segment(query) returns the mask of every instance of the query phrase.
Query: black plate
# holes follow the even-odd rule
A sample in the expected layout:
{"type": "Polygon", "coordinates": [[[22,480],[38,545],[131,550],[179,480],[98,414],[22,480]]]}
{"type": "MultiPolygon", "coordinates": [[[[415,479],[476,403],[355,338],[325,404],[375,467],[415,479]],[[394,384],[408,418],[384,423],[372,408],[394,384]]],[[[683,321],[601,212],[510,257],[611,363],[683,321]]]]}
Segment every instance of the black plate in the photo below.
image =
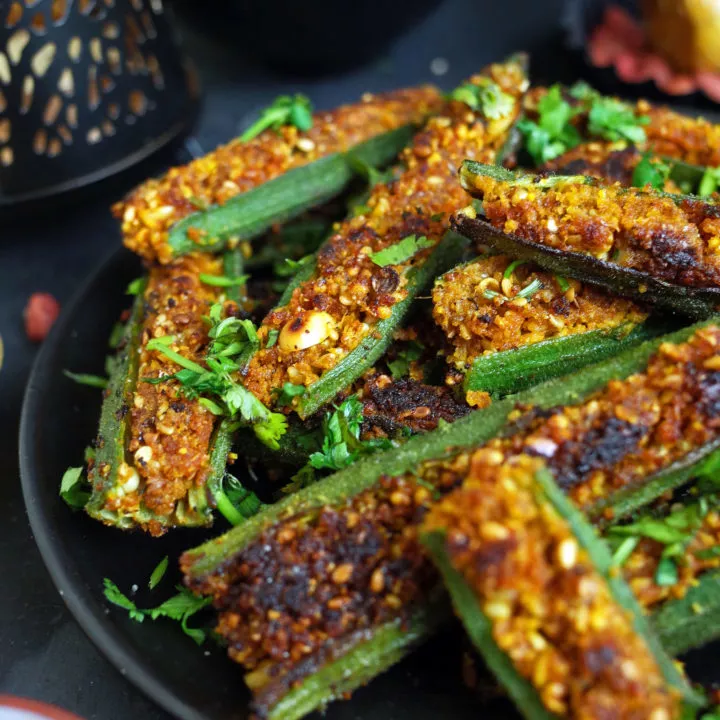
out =
{"type": "MultiPolygon", "coordinates": [[[[126,250],[116,251],[87,282],[63,312],[37,357],[26,392],[20,429],[20,462],[24,496],[34,536],[53,580],[70,611],[93,642],[127,678],[170,713],[184,720],[240,720],[246,718],[248,697],[240,672],[210,640],[200,648],[171,621],[135,623],[121,610],[105,603],[102,591],[104,577],[110,577],[126,594],[135,583],[141,587],[135,598],[139,607],[155,605],[165,598],[148,592],[144,587],[154,567],[166,554],[174,561],[184,549],[201,543],[211,531],[175,531],[160,539],[104,527],[82,513],[71,511],[58,497],[59,478],[68,466],[81,464],[84,449],[94,437],[101,399],[101,391],[75,384],[62,374],[63,369],[103,374],[106,340],[121,311],[130,304],[124,289],[141,271],[140,261],[126,250]]],[[[350,701],[332,704],[326,716],[330,720],[373,718],[380,720],[434,720],[439,717],[476,719],[479,709],[487,719],[518,717],[503,698],[480,699],[461,682],[461,663],[466,644],[458,627],[450,627],[402,663],[355,694],[350,701]]],[[[688,657],[694,678],[706,681],[718,680],[718,643],[688,657]]],[[[180,580],[173,563],[162,585],[168,587],[180,580]]]]}
{"type": "MultiPolygon", "coordinates": [[[[233,720],[246,718],[248,697],[240,670],[210,641],[200,648],[171,621],[134,623],[125,612],[104,602],[103,579],[108,576],[127,594],[134,583],[141,587],[135,598],[139,607],[155,605],[165,597],[149,593],[144,587],[154,566],[166,555],[175,560],[181,551],[208,538],[208,531],[175,531],[160,539],[104,527],[80,512],[72,512],[58,497],[59,481],[66,467],[81,465],[84,449],[95,435],[102,392],[75,384],[62,374],[62,369],[103,374],[106,340],[120,313],[129,303],[124,291],[130,281],[141,273],[140,261],[125,250],[116,251],[89,280],[63,312],[37,357],[27,388],[21,422],[20,459],[23,490],[32,529],[47,568],[70,611],[93,642],[128,679],[176,717],[186,720],[233,720]]],[[[479,702],[460,680],[463,639],[457,628],[450,628],[403,663],[355,694],[351,701],[333,704],[326,717],[332,720],[351,720],[371,717],[386,720],[417,720],[441,717],[476,718],[479,702]]],[[[500,704],[490,716],[507,718],[509,709],[503,700],[500,704]]],[[[162,586],[179,582],[179,573],[172,566],[162,586]]]]}

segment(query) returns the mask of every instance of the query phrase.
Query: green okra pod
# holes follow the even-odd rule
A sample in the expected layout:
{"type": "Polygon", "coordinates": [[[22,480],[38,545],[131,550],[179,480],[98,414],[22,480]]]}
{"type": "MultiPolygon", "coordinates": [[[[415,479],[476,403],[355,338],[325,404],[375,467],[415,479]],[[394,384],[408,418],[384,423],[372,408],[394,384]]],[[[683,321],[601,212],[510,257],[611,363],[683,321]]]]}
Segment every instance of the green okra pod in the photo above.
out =
{"type": "Polygon", "coordinates": [[[678,713],[682,700],[697,706],[703,701],[692,691],[650,629],[628,586],[614,572],[610,553],[580,512],[570,503],[539,459],[519,456],[506,466],[484,465],[481,459],[471,461],[464,485],[433,507],[425,522],[421,539],[439,568],[457,611],[476,647],[527,717],[544,719],[558,716],[595,715],[594,694],[607,695],[616,710],[651,714],[658,708],[664,708],[670,717],[678,713]],[[603,676],[569,662],[545,673],[541,673],[549,659],[574,658],[594,647],[594,634],[608,651],[603,676]],[[519,598],[532,597],[539,605],[508,601],[514,590],[519,598]],[[631,664],[634,671],[632,688],[621,683],[631,664]],[[543,644],[532,643],[533,630],[542,636],[543,644]],[[592,596],[582,591],[592,585],[592,596]],[[549,692],[551,683],[559,693],[549,692]]]}
{"type": "Polygon", "coordinates": [[[482,200],[482,218],[472,208],[458,213],[452,221],[455,229],[476,242],[524,260],[530,260],[556,273],[580,279],[620,295],[697,317],[708,317],[720,304],[720,270],[716,268],[712,249],[716,243],[712,221],[719,211],[714,202],[692,196],[604,185],[593,178],[578,176],[532,176],[466,160],[461,169],[461,181],[470,194],[482,200]]]}

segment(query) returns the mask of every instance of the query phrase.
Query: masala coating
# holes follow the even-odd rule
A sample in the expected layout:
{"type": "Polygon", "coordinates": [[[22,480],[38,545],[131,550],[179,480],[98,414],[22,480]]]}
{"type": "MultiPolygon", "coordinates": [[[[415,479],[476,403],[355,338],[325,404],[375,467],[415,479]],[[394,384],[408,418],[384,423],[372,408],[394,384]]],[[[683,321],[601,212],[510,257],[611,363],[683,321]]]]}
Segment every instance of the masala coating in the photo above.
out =
{"type": "Polygon", "coordinates": [[[410,377],[394,379],[385,374],[374,372],[362,381],[358,396],[363,406],[362,439],[374,437],[392,437],[408,432],[415,434],[428,432],[437,428],[441,420],[450,423],[468,414],[472,410],[467,404],[457,399],[455,395],[449,388],[424,384],[410,377]]]}
{"type": "Polygon", "coordinates": [[[720,285],[720,208],[717,204],[689,196],[666,195],[633,188],[625,188],[618,183],[606,185],[580,177],[524,177],[512,182],[500,181],[487,176],[466,174],[463,179],[470,194],[482,198],[485,218],[499,230],[551,248],[583,254],[623,267],[637,270],[673,284],[691,287],[716,287],[720,285]]]}
{"type": "Polygon", "coordinates": [[[447,360],[456,370],[467,371],[476,359],[484,355],[515,349],[551,339],[597,330],[612,330],[627,324],[640,324],[646,319],[647,313],[631,301],[611,296],[595,287],[572,280],[564,280],[568,287],[564,290],[560,278],[529,263],[511,265],[512,259],[502,255],[481,258],[457,267],[443,275],[436,282],[432,294],[434,319],[453,346],[447,360]],[[523,290],[539,282],[542,287],[528,297],[522,297],[523,290]]]}
{"type": "Polygon", "coordinates": [[[426,463],[418,474],[382,478],[376,485],[335,506],[325,506],[311,513],[289,517],[268,528],[243,549],[212,572],[199,578],[188,575],[189,568],[185,565],[186,583],[195,592],[212,596],[220,618],[216,630],[228,644],[228,655],[251,673],[245,678],[255,693],[261,693],[268,684],[311,674],[333,657],[333,649],[342,652],[344,642],[387,621],[408,617],[416,603],[437,586],[437,576],[418,540],[417,527],[433,501],[434,487],[446,491],[456,486],[466,464],[463,457],[457,462],[426,463]]]}
{"type": "Polygon", "coordinates": [[[605,578],[596,570],[586,550],[578,542],[569,525],[539,489],[534,476],[544,467],[540,459],[519,456],[506,463],[492,451],[480,450],[472,458],[464,485],[438,503],[424,521],[423,532],[443,531],[451,564],[475,595],[479,608],[491,623],[493,640],[510,659],[518,673],[533,685],[547,710],[560,717],[594,720],[601,718],[649,718],[653,720],[667,720],[680,716],[680,699],[667,685],[655,658],[642,637],[634,631],[632,616],[614,597],[605,578]]]}
{"type": "Polygon", "coordinates": [[[506,93],[516,99],[512,110],[497,119],[485,120],[481,111],[473,112],[462,102],[449,100],[440,115],[430,119],[401,157],[405,169],[397,180],[375,186],[367,203],[368,212],[341,224],[319,252],[316,269],[312,277],[295,289],[289,302],[270,313],[258,331],[264,345],[270,333],[278,333],[278,342],[255,353],[244,380],[245,386],[267,405],[272,403],[272,389],[287,383],[309,386],[334,367],[373,331],[378,322],[391,316],[394,306],[406,297],[409,272],[423,264],[433,249],[429,246],[402,262],[382,267],[373,262],[371,255],[412,235],[425,238],[436,245],[449,227],[450,214],[465,203],[464,194],[456,176],[457,166],[468,157],[494,162],[519,111],[519,99],[528,83],[519,64],[491,65],[486,74],[473,77],[469,82],[480,85],[487,83],[489,77],[506,93]]]}
{"type": "MultiPolygon", "coordinates": [[[[438,90],[430,86],[411,89],[403,89],[379,95],[365,94],[359,103],[314,113],[312,128],[301,132],[293,125],[267,130],[247,142],[236,139],[187,165],[172,168],[163,177],[148,179],[113,207],[114,216],[122,221],[122,231],[124,244],[147,261],[170,262],[173,256],[167,241],[170,228],[180,220],[198,210],[214,205],[222,205],[230,199],[294,169],[335,153],[344,152],[373,137],[409,124],[420,123],[430,113],[440,107],[442,101],[438,90]]],[[[201,246],[203,237],[190,237],[201,246]]]]}
{"type": "Polygon", "coordinates": [[[138,379],[128,407],[129,438],[127,448],[128,460],[118,468],[119,485],[107,494],[106,509],[133,515],[142,506],[158,517],[148,528],[152,534],[160,534],[176,521],[178,513],[191,512],[187,502],[189,490],[203,486],[209,470],[209,456],[216,417],[196,399],[188,399],[176,379],[155,383],[145,381],[173,375],[178,369],[177,364],[161,353],[147,350],[147,343],[153,338],[175,336],[171,347],[189,360],[202,364],[209,341],[208,324],[202,319],[221,295],[221,289],[200,282],[200,274],[223,275],[222,258],[199,254],[184,257],[166,266],[152,266],[144,296],[145,306],[139,354],[138,379]]]}
{"type": "Polygon", "coordinates": [[[515,434],[491,440],[486,446],[508,458],[521,454],[542,456],[559,485],[578,506],[587,507],[607,498],[615,491],[638,484],[720,436],[720,328],[712,324],[697,331],[687,342],[680,344],[663,343],[649,361],[646,370],[622,380],[613,380],[582,403],[534,413],[531,409],[515,434]]]}

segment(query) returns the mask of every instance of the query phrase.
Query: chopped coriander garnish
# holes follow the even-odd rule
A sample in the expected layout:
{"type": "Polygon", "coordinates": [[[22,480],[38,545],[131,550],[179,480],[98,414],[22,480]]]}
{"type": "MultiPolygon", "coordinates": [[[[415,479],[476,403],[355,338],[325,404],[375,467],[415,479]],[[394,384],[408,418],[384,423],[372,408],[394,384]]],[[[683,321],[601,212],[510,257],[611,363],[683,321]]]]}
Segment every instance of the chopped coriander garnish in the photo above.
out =
{"type": "Polygon", "coordinates": [[[404,237],[396,243],[375,253],[370,254],[371,261],[382,268],[391,265],[397,265],[405,262],[411,258],[419,251],[433,246],[435,244],[424,236],[417,237],[415,234],[404,237]]]}
{"type": "Polygon", "coordinates": [[[489,300],[491,300],[497,297],[503,297],[500,292],[489,290],[490,289],[485,289],[482,294],[484,299],[489,300]]]}
{"type": "Polygon", "coordinates": [[[715,192],[720,184],[720,168],[706,168],[700,181],[698,188],[698,195],[701,197],[705,197],[710,195],[715,192]]]}
{"type": "Polygon", "coordinates": [[[245,488],[240,481],[227,471],[223,477],[221,489],[216,488],[212,491],[217,509],[231,525],[236,526],[254,515],[262,509],[263,504],[253,492],[245,488]]]}
{"type": "Polygon", "coordinates": [[[64,473],[61,480],[60,495],[66,504],[73,509],[81,509],[86,505],[90,497],[90,492],[89,485],[83,475],[83,467],[69,467],[64,473]]]}
{"type": "Polygon", "coordinates": [[[279,330],[275,329],[271,329],[268,333],[266,348],[271,348],[276,344],[279,334],[279,330]]]}
{"type": "Polygon", "coordinates": [[[490,119],[497,119],[508,115],[513,110],[515,103],[514,97],[504,92],[494,81],[482,77],[478,84],[468,83],[457,88],[450,93],[449,98],[465,103],[473,111],[480,109],[485,116],[490,119]]]}
{"type": "Polygon", "coordinates": [[[206,359],[207,369],[169,347],[175,340],[174,335],[151,339],[146,346],[147,350],[159,352],[180,365],[182,370],[166,377],[144,380],[153,383],[175,380],[179,382],[188,397],[193,398],[203,395],[212,395],[213,399],[206,399],[202,404],[214,414],[220,413],[231,418],[235,417],[251,425],[259,440],[272,449],[279,449],[279,439],[287,430],[287,422],[283,414],[271,412],[248,390],[234,380],[231,375],[240,368],[246,357],[259,346],[259,339],[254,325],[250,320],[231,317],[222,318],[222,304],[212,305],[207,319],[211,326],[209,336],[212,340],[206,359]]]}
{"type": "Polygon", "coordinates": [[[135,296],[139,294],[143,291],[145,284],[145,278],[141,277],[137,278],[130,282],[126,289],[126,294],[135,296]]]}
{"type": "Polygon", "coordinates": [[[308,131],[312,126],[312,104],[306,96],[301,94],[296,94],[292,96],[281,96],[275,99],[271,105],[263,110],[259,119],[252,124],[240,137],[240,142],[246,142],[256,137],[266,129],[272,129],[277,130],[285,125],[293,125],[302,131],[308,131]]]}
{"type": "Polygon", "coordinates": [[[628,537],[623,539],[613,554],[612,561],[613,566],[618,567],[622,567],[634,551],[640,541],[640,537],[628,537]]]}
{"type": "Polygon", "coordinates": [[[640,144],[646,141],[646,135],[642,126],[649,123],[649,117],[635,115],[633,108],[627,104],[613,98],[598,96],[592,100],[588,118],[588,131],[592,135],[612,141],[626,140],[634,144],[640,144]]]}
{"type": "Polygon", "coordinates": [[[152,571],[148,584],[149,589],[152,590],[160,583],[168,568],[169,562],[168,556],[165,556],[152,571]]]}
{"type": "Polygon", "coordinates": [[[516,268],[524,264],[527,264],[528,261],[524,260],[515,260],[509,264],[505,270],[503,274],[503,278],[506,279],[510,278],[513,274],[516,268]]]}
{"type": "Polygon", "coordinates": [[[198,644],[203,644],[207,632],[198,628],[190,628],[187,623],[191,617],[211,603],[212,599],[198,597],[188,590],[180,586],[176,587],[179,592],[155,608],[143,609],[138,608],[135,603],[122,593],[117,586],[110,579],[104,578],[104,595],[109,602],[127,611],[131,619],[137,622],[143,622],[146,617],[155,620],[160,617],[165,617],[180,622],[182,630],[198,644]]]}
{"type": "Polygon", "coordinates": [[[276,405],[279,407],[283,407],[290,406],[294,397],[302,396],[307,391],[304,385],[297,385],[290,382],[285,382],[282,388],[276,391],[277,393],[276,405]]]}
{"type": "Polygon", "coordinates": [[[316,481],[316,470],[336,471],[349,466],[359,458],[379,450],[393,448],[393,443],[387,439],[360,440],[363,417],[363,405],[354,395],[345,400],[331,412],[324,417],[320,439],[310,436],[305,443],[310,447],[320,447],[317,451],[311,453],[308,462],[292,479],[286,490],[293,491],[316,481]]]}
{"type": "Polygon", "coordinates": [[[656,158],[654,160],[649,153],[644,153],[641,159],[634,169],[632,177],[632,184],[634,187],[643,188],[649,185],[652,189],[663,190],[666,182],[670,174],[671,166],[656,158]]]}
{"type": "Polygon", "coordinates": [[[245,285],[248,279],[249,275],[243,275],[234,277],[230,277],[222,275],[214,275],[202,273],[198,277],[202,283],[210,286],[221,287],[236,287],[245,285]]]}
{"type": "Polygon", "coordinates": [[[561,292],[565,293],[570,289],[570,285],[568,281],[565,277],[556,274],[555,278],[561,291],[561,292]]]}
{"type": "Polygon", "coordinates": [[[309,254],[297,260],[287,258],[275,264],[273,270],[274,274],[278,277],[291,277],[295,275],[303,268],[314,262],[314,254],[309,254]]]}
{"type": "Polygon", "coordinates": [[[659,586],[670,586],[675,585],[678,581],[678,568],[676,563],[671,557],[662,557],[656,570],[654,581],[659,586]]]}
{"type": "Polygon", "coordinates": [[[528,299],[543,288],[543,284],[540,280],[536,278],[526,286],[517,293],[515,297],[520,298],[528,299]]]}
{"type": "Polygon", "coordinates": [[[80,373],[75,373],[63,368],[63,373],[64,375],[78,384],[103,389],[107,387],[109,381],[108,378],[92,374],[80,373]]]}
{"type": "Polygon", "coordinates": [[[408,375],[411,363],[420,359],[425,348],[423,344],[417,341],[412,340],[407,343],[405,347],[398,351],[396,358],[386,363],[389,369],[393,378],[397,379],[408,375]]]}
{"type": "Polygon", "coordinates": [[[582,138],[576,128],[570,122],[581,110],[573,107],[563,98],[560,85],[553,85],[539,102],[537,107],[538,117],[537,122],[522,118],[518,124],[518,128],[525,137],[525,147],[538,166],[559,156],[568,150],[580,144],[582,138]]]}

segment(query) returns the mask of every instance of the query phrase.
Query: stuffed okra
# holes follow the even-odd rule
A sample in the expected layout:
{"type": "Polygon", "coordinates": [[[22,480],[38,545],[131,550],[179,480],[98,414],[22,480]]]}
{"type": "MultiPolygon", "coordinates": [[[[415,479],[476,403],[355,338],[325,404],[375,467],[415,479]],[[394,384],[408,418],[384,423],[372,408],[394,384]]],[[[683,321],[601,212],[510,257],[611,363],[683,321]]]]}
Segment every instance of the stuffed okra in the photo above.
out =
{"type": "Polygon", "coordinates": [[[431,87],[395,91],[380,96],[366,95],[359,104],[343,106],[333,111],[316,113],[309,121],[311,126],[300,130],[307,123],[287,124],[277,129],[268,129],[249,140],[238,139],[183,167],[173,168],[163,177],[146,181],[121,202],[114,206],[114,213],[121,221],[125,245],[148,261],[169,262],[180,255],[195,251],[219,251],[230,241],[255,237],[275,223],[288,219],[339,194],[348,183],[354,172],[348,154],[372,166],[389,162],[406,143],[415,127],[441,105],[440,93],[431,87]]]}
{"type": "Polygon", "coordinates": [[[265,319],[258,333],[264,346],[252,359],[242,381],[265,405],[273,403],[273,390],[288,382],[305,387],[305,392],[296,396],[291,407],[305,418],[351,384],[381,356],[417,293],[436,275],[459,260],[458,238],[447,232],[451,213],[464,201],[454,170],[466,155],[497,162],[508,148],[523,93],[528,84],[521,58],[506,63],[493,65],[469,81],[459,99],[450,99],[438,117],[432,117],[402,156],[404,171],[394,182],[376,185],[367,202],[367,213],[344,222],[318,253],[317,262],[297,284],[288,298],[265,319]]]}
{"type": "Polygon", "coordinates": [[[684,700],[693,694],[651,632],[627,586],[613,574],[610,554],[582,517],[563,497],[539,458],[519,456],[504,465],[496,464],[490,454],[480,451],[472,457],[462,486],[437,504],[424,522],[422,538],[440,569],[456,610],[472,641],[527,718],[565,717],[594,719],[604,717],[681,718],[684,700]]]}
{"type": "MultiPolygon", "coordinates": [[[[481,258],[453,269],[437,280],[433,292],[433,315],[436,322],[444,331],[452,347],[447,363],[464,379],[463,387],[469,402],[474,405],[482,402],[485,393],[504,394],[522,389],[545,379],[570,372],[619,352],[624,348],[649,337],[652,329],[640,327],[647,317],[646,311],[630,301],[611,296],[591,286],[545,272],[531,264],[512,261],[504,255],[481,258]]],[[[455,374],[450,374],[447,381],[455,383],[455,374]]]]}
{"type": "Polygon", "coordinates": [[[542,455],[576,503],[597,503],[603,491],[610,497],[629,482],[638,496],[618,507],[618,517],[685,481],[718,448],[720,418],[710,406],[703,416],[693,409],[698,394],[712,386],[718,354],[720,329],[701,327],[678,332],[663,343],[654,340],[571,376],[503,400],[426,435],[410,439],[399,448],[356,462],[353,466],[294,494],[224,536],[183,555],[182,564],[188,587],[213,597],[220,614],[219,631],[229,640],[230,654],[248,669],[260,709],[274,717],[296,717],[363,682],[399,658],[443,617],[436,603],[436,583],[418,544],[418,526],[433,503],[463,482],[475,447],[499,465],[521,454],[542,455]],[[598,422],[573,425],[573,407],[561,407],[589,397],[574,413],[598,422]],[[644,374],[649,358],[657,388],[644,388],[644,374]],[[686,370],[680,382],[669,370],[679,363],[686,370]],[[332,682],[348,667],[351,674],[337,687],[332,682]],[[558,429],[566,435],[544,437],[543,428],[558,429]],[[660,396],[665,400],[666,413],[653,409],[660,396]],[[666,458],[661,444],[674,438],[666,458]],[[500,433],[516,433],[518,437],[491,439],[500,433]],[[272,589],[263,581],[272,567],[272,589]],[[266,607],[266,595],[272,590],[272,608],[266,607]],[[406,636],[401,629],[403,622],[413,629],[406,636]],[[356,676],[351,673],[356,667],[366,668],[356,676]],[[568,479],[581,482],[572,490],[568,479]],[[297,642],[294,652],[285,642],[297,642]],[[286,631],[297,627],[298,636],[286,631]],[[642,484],[655,482],[649,490],[642,484]]]}
{"type": "MultiPolygon", "coordinates": [[[[212,523],[213,495],[224,475],[230,443],[229,422],[222,421],[193,392],[187,392],[176,375],[181,366],[150,344],[164,338],[173,341],[166,346],[193,363],[204,363],[207,349],[212,342],[207,317],[213,304],[237,293],[238,285],[229,290],[223,285],[227,257],[196,254],[184,257],[171,264],[152,268],[145,288],[138,297],[135,311],[128,325],[127,340],[112,376],[103,406],[95,460],[89,476],[94,491],[86,508],[90,515],[108,524],[123,528],[140,527],[156,535],[171,527],[206,525],[212,523]]],[[[241,308],[228,298],[224,309],[237,313],[241,308]]],[[[234,267],[229,282],[241,280],[234,267]]]]}
{"type": "Polygon", "coordinates": [[[456,230],[480,243],[525,260],[533,260],[547,269],[584,280],[620,294],[697,316],[709,316],[720,304],[720,205],[700,198],[603,184],[595,179],[582,176],[533,176],[468,161],[461,168],[461,181],[470,194],[482,200],[482,218],[472,207],[460,212],[452,220],[456,230]]]}

